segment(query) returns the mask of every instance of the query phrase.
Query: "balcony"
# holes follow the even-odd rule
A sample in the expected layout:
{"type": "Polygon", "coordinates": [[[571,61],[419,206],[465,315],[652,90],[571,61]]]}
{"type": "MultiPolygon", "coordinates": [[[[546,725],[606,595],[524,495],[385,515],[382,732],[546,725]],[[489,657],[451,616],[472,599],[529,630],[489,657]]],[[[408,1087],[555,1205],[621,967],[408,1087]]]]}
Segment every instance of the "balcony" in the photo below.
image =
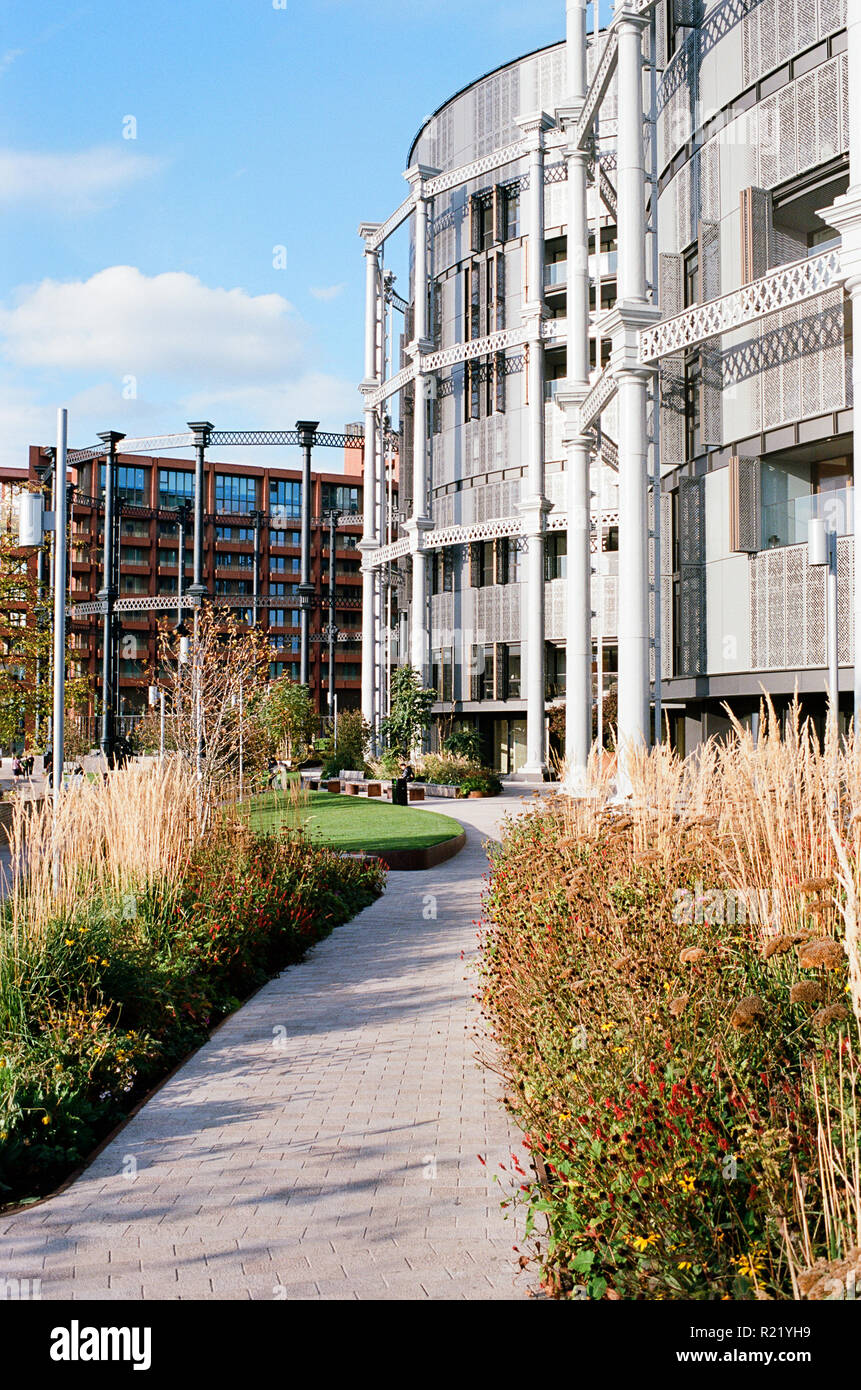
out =
{"type": "Polygon", "coordinates": [[[808,537],[808,524],[811,519],[821,519],[841,537],[853,534],[853,491],[850,487],[824,492],[807,494],[762,506],[761,519],[761,545],[763,550],[806,544],[808,537]]]}

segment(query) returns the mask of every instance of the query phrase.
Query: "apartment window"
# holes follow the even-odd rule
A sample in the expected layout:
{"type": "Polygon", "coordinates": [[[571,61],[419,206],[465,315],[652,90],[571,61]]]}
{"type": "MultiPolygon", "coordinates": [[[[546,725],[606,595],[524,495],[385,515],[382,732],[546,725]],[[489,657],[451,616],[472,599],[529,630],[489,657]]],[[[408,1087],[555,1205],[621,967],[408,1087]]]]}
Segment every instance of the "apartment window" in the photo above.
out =
{"type": "Polygon", "coordinates": [[[696,305],[699,301],[699,269],[698,246],[696,242],[683,256],[683,279],[684,307],[690,307],[696,305]]]}
{"type": "Polygon", "coordinates": [[[619,530],[618,526],[612,526],[607,528],[604,538],[603,547],[604,552],[617,552],[619,549],[619,530]]]}
{"type": "Polygon", "coordinates": [[[360,510],[360,490],[358,486],[339,485],[322,483],[322,511],[336,510],[340,512],[351,514],[358,514],[360,510]]]}
{"type": "Polygon", "coordinates": [[[453,701],[453,650],[449,648],[440,648],[433,652],[432,659],[432,686],[436,693],[437,700],[446,703],[453,701]]]}
{"type": "Polygon", "coordinates": [[[519,645],[510,645],[507,649],[506,670],[507,668],[506,698],[520,698],[521,692],[521,650],[519,645]]]}
{"type": "Polygon", "coordinates": [[[150,554],[149,550],[142,547],[123,545],[121,553],[121,564],[132,565],[145,566],[149,565],[150,554]]]}
{"type": "Polygon", "coordinates": [[[269,494],[269,503],[272,519],[278,524],[283,525],[284,520],[301,517],[302,492],[301,482],[283,479],[270,481],[269,494]]]}
{"type": "Polygon", "coordinates": [[[481,571],[480,582],[482,587],[487,587],[493,585],[496,579],[495,568],[495,549],[493,541],[483,541],[481,545],[481,571]]]}
{"type": "Polygon", "coordinates": [[[276,679],[287,675],[293,682],[298,682],[299,678],[300,668],[298,662],[288,662],[278,661],[270,663],[269,670],[270,679],[276,679]]]}
{"type": "MultiPolygon", "coordinates": [[[[135,505],[146,505],[148,500],[146,494],[146,475],[148,471],[142,467],[117,464],[115,468],[115,493],[118,498],[135,505]]],[[[106,473],[106,464],[100,464],[100,495],[104,496],[106,473]]]]}
{"type": "Polygon", "coordinates": [[[252,581],[247,579],[232,579],[216,578],[215,583],[215,594],[224,596],[237,595],[250,595],[253,591],[252,581]]]}
{"type": "Polygon", "coordinates": [[[241,527],[217,526],[215,529],[215,537],[217,541],[238,542],[253,542],[254,538],[254,529],[250,527],[241,527]]]}
{"type": "Polygon", "coordinates": [[[174,509],[178,508],[186,501],[192,501],[194,494],[194,473],[186,471],[160,468],[158,474],[158,507],[174,509]]]}
{"type": "Polygon", "coordinates": [[[702,451],[700,406],[701,400],[702,371],[700,353],[696,352],[685,361],[685,430],[686,442],[685,451],[686,459],[694,459],[702,451]]]}
{"type": "Polygon", "coordinates": [[[300,556],[273,556],[270,556],[270,572],[275,573],[283,573],[300,574],[300,556]]]}
{"type": "Polygon", "coordinates": [[[506,238],[510,240],[520,237],[520,197],[519,188],[507,189],[506,204],[506,238]]]}
{"type": "Polygon", "coordinates": [[[479,700],[488,700],[494,698],[494,649],[492,645],[478,645],[473,648],[473,663],[474,667],[473,682],[473,698],[479,700]]]}
{"type": "Polygon", "coordinates": [[[122,574],[120,578],[120,592],[124,594],[145,594],[149,592],[149,581],[148,576],[122,574]]]}
{"type": "Polygon", "coordinates": [[[567,571],[567,535],[565,531],[547,534],[545,540],[545,580],[565,579],[567,571]]]}
{"type": "Polygon", "coordinates": [[[257,478],[240,475],[217,474],[215,481],[215,506],[217,512],[236,513],[249,513],[255,510],[257,505],[257,478]]]}
{"type": "Polygon", "coordinates": [[[507,583],[518,583],[520,576],[520,550],[517,539],[518,538],[510,537],[502,543],[507,546],[507,583]]]}
{"type": "Polygon", "coordinates": [[[235,568],[254,568],[254,555],[249,552],[221,552],[216,554],[215,559],[216,568],[228,569],[235,568]]]}
{"type": "Polygon", "coordinates": [[[300,531],[270,530],[270,542],[272,546],[299,546],[301,542],[301,535],[300,531]]]}

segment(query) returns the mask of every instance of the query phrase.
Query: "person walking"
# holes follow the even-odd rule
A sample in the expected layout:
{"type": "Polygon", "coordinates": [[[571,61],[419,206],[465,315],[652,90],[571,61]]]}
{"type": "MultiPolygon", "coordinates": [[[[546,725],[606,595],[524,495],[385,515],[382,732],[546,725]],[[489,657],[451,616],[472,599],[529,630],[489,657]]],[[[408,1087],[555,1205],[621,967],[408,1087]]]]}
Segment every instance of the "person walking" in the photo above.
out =
{"type": "Polygon", "coordinates": [[[13,758],[12,767],[12,771],[16,785],[20,784],[20,781],[23,774],[23,766],[19,757],[16,753],[13,758]]]}
{"type": "Polygon", "coordinates": [[[46,748],[43,761],[47,787],[52,789],[53,783],[53,752],[51,747],[46,748]]]}

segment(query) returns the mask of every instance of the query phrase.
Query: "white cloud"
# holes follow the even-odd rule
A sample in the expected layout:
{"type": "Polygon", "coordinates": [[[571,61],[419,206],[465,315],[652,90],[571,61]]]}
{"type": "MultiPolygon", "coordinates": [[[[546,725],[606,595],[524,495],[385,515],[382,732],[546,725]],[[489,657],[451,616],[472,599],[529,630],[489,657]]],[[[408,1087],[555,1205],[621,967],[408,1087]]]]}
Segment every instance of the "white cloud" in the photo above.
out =
{"type": "MultiPolygon", "coordinates": [[[[211,288],[187,273],[173,272],[150,277],[133,267],[114,266],[82,282],[45,282],[22,290],[14,307],[0,307],[0,354],[6,361],[0,380],[0,462],[6,465],[26,464],[28,443],[50,443],[55,435],[57,404],[69,406],[71,440],[77,448],[95,441],[97,433],[111,427],[135,437],[182,431],[189,419],[208,418],[222,429],[293,428],[298,418],[320,419],[323,428],[341,431],[345,422],[361,417],[361,403],[355,383],[318,369],[309,352],[310,330],[286,299],[276,294],[254,296],[242,289],[211,288]]],[[[260,450],[237,450],[236,462],[264,461],[260,450]]]]}
{"type": "Polygon", "coordinates": [[[278,294],[252,296],[242,289],[211,288],[185,272],[171,272],[149,277],[133,266],[115,266],[93,275],[88,281],[58,282],[49,279],[23,292],[14,307],[0,309],[0,330],[5,358],[15,366],[114,372],[118,378],[133,374],[143,386],[147,375],[172,378],[179,390],[205,380],[211,384],[274,381],[298,365],[308,332],[288,301],[278,294]]]}
{"type": "Polygon", "coordinates": [[[310,292],[313,297],[324,302],[332,301],[340,295],[346,287],[345,281],[331,286],[321,287],[310,287],[310,292]]]}
{"type": "Polygon", "coordinates": [[[55,212],[76,212],[93,211],[101,207],[126,186],[152,175],[162,167],[162,161],[152,156],[140,154],[126,146],[121,147],[101,146],[74,153],[32,153],[0,148],[0,204],[40,202],[55,212]]]}

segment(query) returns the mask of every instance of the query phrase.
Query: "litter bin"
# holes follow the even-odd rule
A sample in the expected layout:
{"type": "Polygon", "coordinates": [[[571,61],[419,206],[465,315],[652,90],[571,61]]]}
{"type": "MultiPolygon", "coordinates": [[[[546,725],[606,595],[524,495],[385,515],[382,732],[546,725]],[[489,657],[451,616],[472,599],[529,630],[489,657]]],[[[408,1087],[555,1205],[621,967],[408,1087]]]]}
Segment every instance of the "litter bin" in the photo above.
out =
{"type": "Polygon", "coordinates": [[[406,777],[392,779],[392,805],[408,806],[408,785],[406,777]]]}

